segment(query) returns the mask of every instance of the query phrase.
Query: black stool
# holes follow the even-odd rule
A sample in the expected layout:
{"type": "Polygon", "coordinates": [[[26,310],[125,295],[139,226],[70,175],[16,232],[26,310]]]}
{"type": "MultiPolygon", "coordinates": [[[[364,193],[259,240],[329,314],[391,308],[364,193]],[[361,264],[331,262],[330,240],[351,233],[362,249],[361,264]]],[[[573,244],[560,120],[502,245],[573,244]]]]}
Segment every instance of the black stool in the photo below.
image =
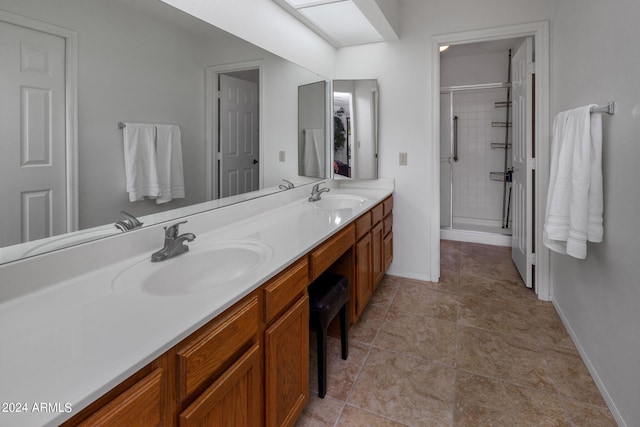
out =
{"type": "Polygon", "coordinates": [[[326,391],[326,357],[327,327],[339,311],[340,313],[340,326],[342,359],[346,360],[348,356],[348,344],[347,303],[349,299],[349,283],[346,277],[332,272],[325,272],[318,277],[308,288],[310,308],[309,324],[312,329],[316,331],[317,341],[318,375],[319,398],[324,398],[326,391]]]}

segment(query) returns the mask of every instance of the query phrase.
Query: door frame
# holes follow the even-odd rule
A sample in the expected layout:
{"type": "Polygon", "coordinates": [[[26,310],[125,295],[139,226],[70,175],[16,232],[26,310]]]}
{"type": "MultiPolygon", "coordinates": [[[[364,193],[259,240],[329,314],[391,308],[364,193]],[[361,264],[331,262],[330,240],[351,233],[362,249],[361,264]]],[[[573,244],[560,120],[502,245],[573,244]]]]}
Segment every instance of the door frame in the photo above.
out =
{"type": "Polygon", "coordinates": [[[432,99],[431,112],[432,128],[431,143],[431,192],[435,201],[431,204],[429,229],[430,235],[431,270],[433,278],[440,278],[440,204],[439,197],[434,197],[440,193],[440,144],[435,142],[440,138],[440,61],[439,46],[533,36],[534,40],[536,84],[535,99],[535,126],[534,124],[536,150],[535,167],[535,186],[534,197],[536,226],[534,231],[536,262],[536,272],[534,284],[539,299],[547,301],[551,299],[552,291],[550,281],[550,252],[542,243],[542,225],[544,221],[549,171],[550,123],[549,25],[548,21],[536,22],[433,36],[431,44],[432,70],[431,95],[432,99]]]}
{"type": "MultiPolygon", "coordinates": [[[[217,101],[218,97],[218,93],[217,84],[219,75],[231,72],[257,69],[259,77],[258,90],[259,101],[258,106],[258,130],[262,129],[264,91],[263,76],[263,60],[236,63],[214,66],[210,66],[206,68],[205,91],[206,95],[205,118],[205,153],[206,161],[205,174],[206,184],[205,188],[206,196],[210,200],[215,200],[219,198],[219,172],[217,166],[217,152],[215,149],[219,141],[218,128],[219,106],[217,101]]],[[[264,172],[263,157],[263,142],[259,132],[259,156],[258,187],[262,189],[263,183],[264,172]]]]}
{"type": "Polygon", "coordinates": [[[71,232],[79,229],[78,203],[78,166],[77,161],[78,157],[77,150],[78,128],[77,118],[78,88],[78,35],[76,31],[71,30],[24,16],[0,10],[0,21],[24,27],[28,29],[50,34],[65,39],[65,146],[65,157],[66,163],[65,167],[66,183],[66,232],[71,232]]]}

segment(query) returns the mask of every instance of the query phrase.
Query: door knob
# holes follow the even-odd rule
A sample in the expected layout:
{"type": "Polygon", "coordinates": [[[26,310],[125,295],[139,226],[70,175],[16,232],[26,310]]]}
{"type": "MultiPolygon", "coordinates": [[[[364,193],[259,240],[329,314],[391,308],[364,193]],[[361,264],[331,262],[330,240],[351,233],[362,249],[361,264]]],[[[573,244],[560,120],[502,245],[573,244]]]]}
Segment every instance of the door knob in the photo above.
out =
{"type": "Polygon", "coordinates": [[[256,159],[254,159],[253,162],[253,164],[256,164],[260,162],[256,159]]]}

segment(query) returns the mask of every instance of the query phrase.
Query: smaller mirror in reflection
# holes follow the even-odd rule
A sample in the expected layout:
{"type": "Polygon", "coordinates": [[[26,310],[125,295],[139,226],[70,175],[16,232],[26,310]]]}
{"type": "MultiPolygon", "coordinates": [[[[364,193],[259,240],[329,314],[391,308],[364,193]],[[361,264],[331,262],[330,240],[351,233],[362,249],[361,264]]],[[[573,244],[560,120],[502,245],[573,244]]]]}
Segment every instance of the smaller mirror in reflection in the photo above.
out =
{"type": "Polygon", "coordinates": [[[333,173],[334,179],[345,179],[349,178],[366,179],[374,179],[378,178],[377,165],[378,139],[378,88],[376,79],[367,80],[333,80],[333,173]]]}
{"type": "Polygon", "coordinates": [[[327,111],[326,107],[327,93],[327,81],[320,81],[298,87],[298,151],[299,159],[298,164],[300,176],[327,178],[327,157],[326,120],[327,111]]]}

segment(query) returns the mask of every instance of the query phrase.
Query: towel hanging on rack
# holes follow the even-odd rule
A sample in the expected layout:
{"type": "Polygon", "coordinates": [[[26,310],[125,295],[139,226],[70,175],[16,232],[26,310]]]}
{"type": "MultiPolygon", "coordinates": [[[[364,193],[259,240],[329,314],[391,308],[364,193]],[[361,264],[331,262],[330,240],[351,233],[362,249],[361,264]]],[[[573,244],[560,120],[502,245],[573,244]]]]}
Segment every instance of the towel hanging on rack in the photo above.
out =
{"type": "Polygon", "coordinates": [[[601,114],[591,114],[594,105],[590,105],[557,114],[554,120],[551,153],[550,178],[543,235],[543,242],[549,249],[585,260],[587,252],[587,242],[601,242],[603,238],[603,184],[601,159],[602,141],[602,133],[601,114]]]}

